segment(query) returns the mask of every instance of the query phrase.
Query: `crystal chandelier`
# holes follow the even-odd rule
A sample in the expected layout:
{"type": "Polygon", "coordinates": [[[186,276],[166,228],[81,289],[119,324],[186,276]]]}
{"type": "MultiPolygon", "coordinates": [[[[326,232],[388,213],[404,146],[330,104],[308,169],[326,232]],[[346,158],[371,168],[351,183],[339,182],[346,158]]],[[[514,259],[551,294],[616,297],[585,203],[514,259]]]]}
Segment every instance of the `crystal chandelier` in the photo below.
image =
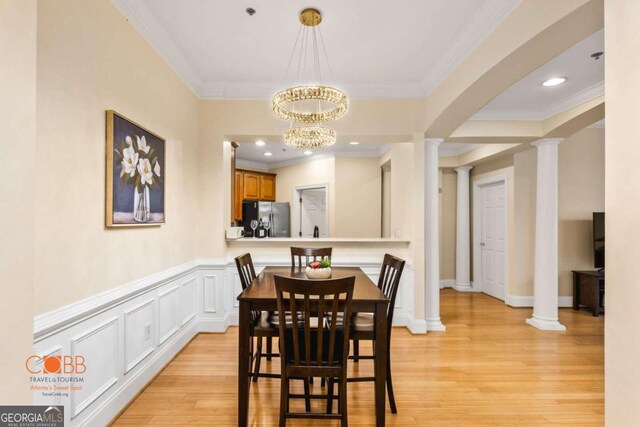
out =
{"type": "Polygon", "coordinates": [[[307,70],[307,53],[313,57],[309,64],[312,69],[314,84],[300,84],[280,91],[272,98],[272,108],[275,115],[281,119],[290,121],[290,128],[284,135],[285,143],[296,148],[320,148],[332,145],[336,140],[336,134],[334,130],[320,124],[338,119],[345,115],[348,110],[348,99],[345,93],[336,88],[322,84],[321,63],[319,49],[319,44],[322,48],[327,68],[331,71],[322,34],[318,26],[322,20],[320,12],[315,9],[306,9],[301,12],[300,17],[301,26],[291,55],[285,76],[286,80],[294,58],[298,57],[296,80],[300,81],[302,72],[303,77],[307,70]],[[295,127],[293,123],[301,123],[306,126],[295,127]]]}

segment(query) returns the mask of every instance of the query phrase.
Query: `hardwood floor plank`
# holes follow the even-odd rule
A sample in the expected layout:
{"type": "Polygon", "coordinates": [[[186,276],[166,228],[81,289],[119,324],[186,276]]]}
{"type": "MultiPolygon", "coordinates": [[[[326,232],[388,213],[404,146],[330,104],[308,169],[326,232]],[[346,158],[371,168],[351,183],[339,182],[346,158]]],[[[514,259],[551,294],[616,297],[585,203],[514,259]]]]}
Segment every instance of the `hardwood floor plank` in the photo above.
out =
{"type": "MultiPolygon", "coordinates": [[[[403,328],[393,328],[391,355],[395,393],[399,414],[393,415],[387,409],[387,424],[394,427],[505,426],[588,426],[604,424],[604,352],[603,348],[604,316],[594,318],[587,311],[560,310],[560,321],[567,326],[567,332],[543,332],[526,325],[524,321],[531,313],[531,309],[514,309],[495,299],[481,294],[443,290],[442,295],[442,317],[448,332],[414,336],[403,328]]],[[[202,334],[195,338],[131,404],[113,424],[118,425],[203,425],[236,426],[236,360],[237,328],[230,328],[227,334],[202,334]]],[[[279,380],[261,379],[251,386],[250,425],[278,426],[279,380]]],[[[374,426],[373,383],[350,383],[348,389],[350,426],[374,426]]],[[[350,375],[372,376],[374,366],[370,360],[350,365],[350,375]]],[[[338,426],[338,422],[318,420],[294,420],[288,424],[299,426],[338,426]]],[[[267,372],[279,372],[279,360],[263,363],[267,372]]],[[[361,345],[361,354],[371,354],[371,346],[361,345]]],[[[302,382],[294,382],[293,389],[302,392],[302,382]]],[[[312,408],[320,410],[323,404],[315,401],[312,408]]]]}

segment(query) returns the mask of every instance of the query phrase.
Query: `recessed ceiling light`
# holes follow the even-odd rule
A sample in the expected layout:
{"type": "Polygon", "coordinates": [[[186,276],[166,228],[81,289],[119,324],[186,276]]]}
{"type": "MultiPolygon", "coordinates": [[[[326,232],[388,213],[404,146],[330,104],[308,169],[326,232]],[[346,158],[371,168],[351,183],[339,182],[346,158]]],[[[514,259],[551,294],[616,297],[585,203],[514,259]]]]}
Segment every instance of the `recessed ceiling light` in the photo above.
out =
{"type": "Polygon", "coordinates": [[[255,142],[255,145],[259,146],[263,146],[267,143],[263,142],[265,141],[259,140],[255,142]]]}
{"type": "Polygon", "coordinates": [[[359,145],[359,142],[355,141],[353,141],[348,144],[352,145],[359,145]]]}
{"type": "Polygon", "coordinates": [[[308,150],[307,150],[303,153],[306,155],[312,155],[313,153],[312,151],[308,150]]]}
{"type": "Polygon", "coordinates": [[[272,156],[272,153],[270,152],[266,152],[265,151],[264,156],[269,156],[267,157],[272,156]]]}
{"type": "Polygon", "coordinates": [[[543,86],[548,87],[556,86],[561,84],[565,82],[567,79],[563,77],[557,77],[549,79],[542,83],[543,86]]]}

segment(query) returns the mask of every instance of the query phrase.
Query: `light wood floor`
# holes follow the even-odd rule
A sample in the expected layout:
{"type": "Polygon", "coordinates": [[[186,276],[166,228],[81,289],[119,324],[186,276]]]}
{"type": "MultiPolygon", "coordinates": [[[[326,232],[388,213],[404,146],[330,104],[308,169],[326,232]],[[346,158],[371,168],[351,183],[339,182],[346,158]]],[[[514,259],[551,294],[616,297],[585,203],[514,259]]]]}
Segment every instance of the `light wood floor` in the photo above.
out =
{"type": "MultiPolygon", "coordinates": [[[[392,362],[398,414],[394,415],[387,410],[387,425],[392,426],[539,426],[562,425],[579,426],[604,424],[604,358],[603,343],[604,315],[594,319],[588,311],[560,310],[560,320],[568,328],[566,333],[539,331],[523,323],[532,310],[509,308],[502,302],[482,294],[465,294],[446,289],[443,293],[442,316],[448,332],[413,336],[403,328],[394,328],[392,339],[392,362]]],[[[114,425],[193,425],[236,426],[236,362],[237,328],[231,328],[227,334],[204,334],[197,336],[125,411],[114,425]]],[[[279,380],[262,379],[251,386],[250,425],[274,426],[278,423],[279,380]]],[[[349,421],[352,426],[374,425],[372,383],[351,383],[349,387],[349,421]]],[[[336,426],[335,422],[290,420],[287,425],[336,426]]],[[[371,361],[361,361],[354,373],[366,374],[371,372],[371,361]]],[[[266,365],[269,371],[278,372],[278,359],[266,365]]]]}

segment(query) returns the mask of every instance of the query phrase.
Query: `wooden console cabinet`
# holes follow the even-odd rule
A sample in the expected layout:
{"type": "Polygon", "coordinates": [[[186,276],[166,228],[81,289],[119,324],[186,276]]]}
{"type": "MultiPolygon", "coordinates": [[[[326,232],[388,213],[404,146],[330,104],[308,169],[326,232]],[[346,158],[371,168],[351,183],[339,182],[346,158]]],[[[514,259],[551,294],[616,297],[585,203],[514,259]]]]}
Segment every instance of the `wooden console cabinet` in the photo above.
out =
{"type": "Polygon", "coordinates": [[[251,171],[236,169],[234,179],[234,221],[242,221],[242,202],[246,200],[255,201],[275,201],[276,197],[276,174],[251,171]]]}
{"type": "Polygon", "coordinates": [[[602,311],[604,299],[605,281],[604,272],[592,271],[573,271],[573,309],[578,311],[581,305],[589,307],[592,311],[593,315],[597,317],[602,311]]]}

